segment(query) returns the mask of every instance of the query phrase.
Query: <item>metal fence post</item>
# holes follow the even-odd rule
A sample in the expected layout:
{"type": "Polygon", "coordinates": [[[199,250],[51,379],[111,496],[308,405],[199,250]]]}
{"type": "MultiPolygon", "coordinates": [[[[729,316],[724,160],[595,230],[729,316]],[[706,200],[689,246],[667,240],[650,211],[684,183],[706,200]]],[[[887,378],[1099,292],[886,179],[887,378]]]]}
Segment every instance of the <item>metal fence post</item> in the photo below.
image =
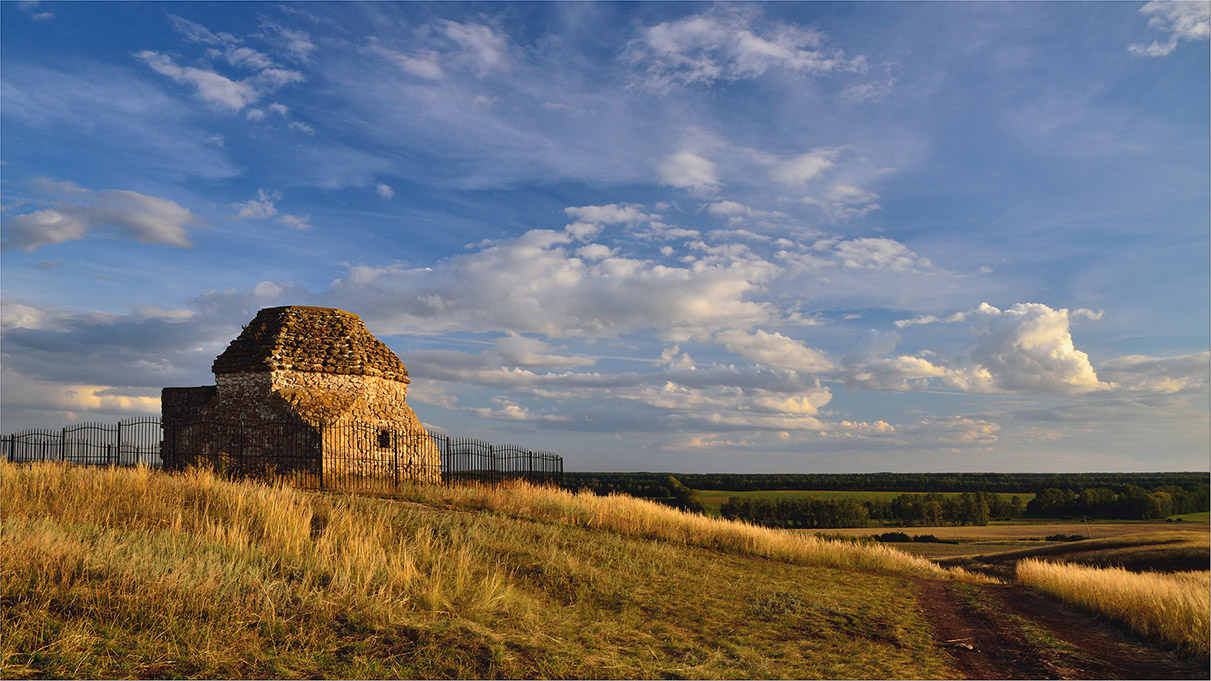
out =
{"type": "Polygon", "coordinates": [[[325,425],[321,423],[319,427],[319,489],[325,489],[325,471],[327,455],[326,446],[326,429],[325,425]]]}
{"type": "Polygon", "coordinates": [[[66,461],[66,427],[61,429],[60,450],[60,461],[66,461]]]}
{"type": "MultiPolygon", "coordinates": [[[[121,465],[121,457],[122,449],[121,451],[122,435],[122,422],[119,421],[116,428],[116,445],[118,465],[121,465]]],[[[107,465],[113,465],[110,460],[110,453],[107,449],[107,465]]]]}

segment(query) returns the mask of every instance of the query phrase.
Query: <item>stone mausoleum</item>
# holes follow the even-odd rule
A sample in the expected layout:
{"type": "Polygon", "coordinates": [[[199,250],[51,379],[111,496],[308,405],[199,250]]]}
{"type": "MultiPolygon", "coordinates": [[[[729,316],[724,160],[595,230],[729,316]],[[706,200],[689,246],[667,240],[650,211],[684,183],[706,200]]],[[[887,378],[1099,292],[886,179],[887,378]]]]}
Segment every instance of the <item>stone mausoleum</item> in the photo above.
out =
{"type": "Polygon", "coordinates": [[[241,463],[272,460],[274,467],[320,472],[324,477],[357,474],[437,481],[440,477],[440,452],[405,399],[410,381],[406,367],[389,348],[370,333],[357,315],[331,308],[288,306],[262,309],[212,364],[216,385],[162,390],[162,415],[166,432],[165,455],[173,457],[172,465],[187,464],[198,457],[222,457],[237,449],[241,463]],[[231,424],[240,423],[237,443],[231,424]]]}

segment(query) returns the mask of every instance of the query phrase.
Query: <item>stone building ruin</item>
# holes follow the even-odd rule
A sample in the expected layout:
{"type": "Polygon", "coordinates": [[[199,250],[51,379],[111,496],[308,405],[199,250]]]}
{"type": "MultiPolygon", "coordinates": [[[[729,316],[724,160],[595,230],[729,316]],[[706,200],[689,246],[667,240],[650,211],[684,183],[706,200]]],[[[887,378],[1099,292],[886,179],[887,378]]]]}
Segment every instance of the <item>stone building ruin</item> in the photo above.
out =
{"type": "Polygon", "coordinates": [[[212,364],[216,385],[162,389],[162,416],[165,427],[164,456],[169,465],[186,465],[201,457],[218,458],[238,447],[243,465],[250,461],[322,475],[387,475],[425,481],[440,481],[441,461],[439,450],[405,400],[410,381],[406,368],[392,351],[368,331],[359,316],[333,308],[286,306],[262,309],[212,364]],[[240,423],[237,443],[231,424],[240,423]],[[227,424],[221,428],[191,424],[227,424]]]}

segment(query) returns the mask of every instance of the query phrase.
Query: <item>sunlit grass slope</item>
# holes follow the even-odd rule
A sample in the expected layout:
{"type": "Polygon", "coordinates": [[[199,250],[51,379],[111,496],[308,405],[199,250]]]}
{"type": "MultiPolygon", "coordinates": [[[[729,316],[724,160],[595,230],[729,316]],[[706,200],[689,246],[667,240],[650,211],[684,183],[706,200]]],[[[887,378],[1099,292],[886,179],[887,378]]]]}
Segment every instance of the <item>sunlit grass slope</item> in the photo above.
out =
{"type": "Polygon", "coordinates": [[[645,677],[934,677],[954,675],[931,640],[907,575],[938,575],[940,569],[910,556],[691,517],[641,500],[584,496],[522,486],[492,489],[416,486],[394,499],[375,499],[226,481],[203,473],[172,476],[144,470],[116,470],[0,465],[0,601],[2,608],[0,675],[55,677],[645,677]]]}
{"type": "Polygon", "coordinates": [[[1125,624],[1146,637],[1180,647],[1188,652],[1207,658],[1211,634],[1211,572],[1155,573],[1137,573],[1118,568],[1095,568],[1027,559],[1017,563],[1018,582],[1050,594],[1066,602],[1125,624]]]}

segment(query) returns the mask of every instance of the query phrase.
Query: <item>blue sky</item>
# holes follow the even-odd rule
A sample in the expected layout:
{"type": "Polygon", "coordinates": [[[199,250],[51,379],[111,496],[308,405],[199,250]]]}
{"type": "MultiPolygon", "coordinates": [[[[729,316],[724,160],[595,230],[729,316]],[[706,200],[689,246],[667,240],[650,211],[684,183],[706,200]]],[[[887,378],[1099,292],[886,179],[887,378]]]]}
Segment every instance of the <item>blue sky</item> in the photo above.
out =
{"type": "Polygon", "coordinates": [[[413,409],[430,427],[561,452],[570,470],[770,471],[1031,471],[1208,470],[1210,87],[1207,3],[466,3],[1,3],[0,8],[0,190],[2,194],[2,427],[5,431],[157,412],[160,387],[210,384],[210,363],[260,307],[287,304],[334,306],[359,314],[410,368],[413,409]]]}

